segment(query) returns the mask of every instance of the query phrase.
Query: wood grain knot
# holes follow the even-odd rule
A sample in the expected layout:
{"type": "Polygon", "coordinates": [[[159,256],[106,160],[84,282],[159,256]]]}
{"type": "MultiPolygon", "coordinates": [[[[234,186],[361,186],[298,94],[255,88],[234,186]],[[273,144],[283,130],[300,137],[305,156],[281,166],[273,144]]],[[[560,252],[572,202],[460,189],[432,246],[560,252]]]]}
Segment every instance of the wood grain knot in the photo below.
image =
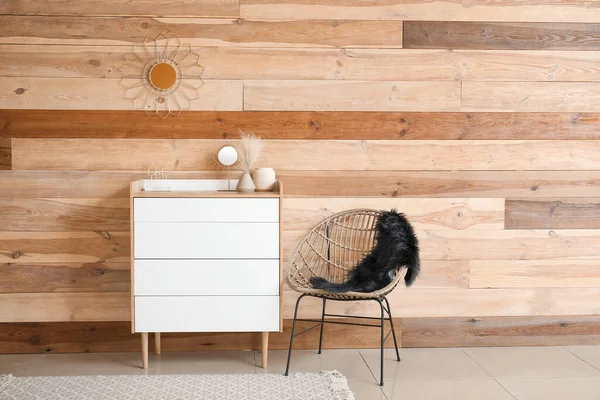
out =
{"type": "Polygon", "coordinates": [[[144,29],[148,29],[150,26],[151,25],[147,22],[145,22],[141,24],[141,27],[144,29]]]}
{"type": "Polygon", "coordinates": [[[17,88],[15,91],[15,92],[17,95],[21,95],[24,94],[27,89],[23,88],[17,88]]]}
{"type": "Polygon", "coordinates": [[[533,191],[537,191],[538,187],[539,186],[535,185],[531,187],[532,192],[533,191]]]}
{"type": "Polygon", "coordinates": [[[568,326],[568,324],[563,322],[563,323],[560,324],[561,328],[562,326],[563,328],[568,326]]]}
{"type": "Polygon", "coordinates": [[[109,232],[105,231],[103,231],[99,233],[105,238],[105,239],[110,240],[111,236],[110,236],[109,232]]]}
{"type": "Polygon", "coordinates": [[[38,333],[34,334],[29,338],[29,342],[32,344],[37,344],[41,342],[41,337],[38,333]]]}
{"type": "Polygon", "coordinates": [[[334,21],[336,20],[332,21],[332,25],[333,27],[337,27],[339,25],[338,21],[334,21]]]}
{"type": "Polygon", "coordinates": [[[242,25],[244,22],[245,21],[241,18],[238,18],[236,21],[236,22],[238,25],[242,25]]]}
{"type": "Polygon", "coordinates": [[[14,259],[20,258],[19,257],[23,254],[19,251],[12,253],[11,257],[14,259]]]}
{"type": "Polygon", "coordinates": [[[89,64],[95,67],[99,67],[101,64],[102,63],[98,60],[94,59],[90,59],[89,62],[89,64]]]}

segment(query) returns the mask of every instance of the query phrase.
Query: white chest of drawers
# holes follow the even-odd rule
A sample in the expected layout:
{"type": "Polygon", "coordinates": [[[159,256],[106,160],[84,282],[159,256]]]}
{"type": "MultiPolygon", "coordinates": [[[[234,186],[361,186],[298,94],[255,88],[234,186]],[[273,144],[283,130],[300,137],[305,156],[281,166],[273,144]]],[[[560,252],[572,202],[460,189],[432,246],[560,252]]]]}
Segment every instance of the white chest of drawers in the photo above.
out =
{"type": "Polygon", "coordinates": [[[268,332],[282,330],[281,307],[281,216],[282,184],[278,183],[276,192],[246,194],[224,191],[187,191],[151,192],[143,190],[143,180],[131,183],[132,293],[132,332],[142,334],[143,368],[148,366],[148,332],[155,332],[156,351],[160,354],[160,332],[262,332],[263,367],[267,363],[268,332]]]}

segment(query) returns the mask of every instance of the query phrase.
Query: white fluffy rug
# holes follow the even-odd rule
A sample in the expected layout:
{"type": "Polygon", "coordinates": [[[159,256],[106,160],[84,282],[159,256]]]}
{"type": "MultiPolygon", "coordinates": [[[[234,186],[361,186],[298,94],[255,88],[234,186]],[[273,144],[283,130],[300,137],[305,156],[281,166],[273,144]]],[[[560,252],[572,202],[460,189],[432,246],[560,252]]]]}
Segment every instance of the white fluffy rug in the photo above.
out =
{"type": "Polygon", "coordinates": [[[108,400],[156,400],[160,399],[179,400],[205,399],[218,400],[354,400],[354,396],[349,388],[345,377],[337,371],[322,371],[318,373],[296,373],[286,377],[280,374],[198,375],[138,375],[39,377],[17,377],[10,375],[0,375],[0,400],[28,400],[32,399],[57,400],[93,399],[108,400]]]}

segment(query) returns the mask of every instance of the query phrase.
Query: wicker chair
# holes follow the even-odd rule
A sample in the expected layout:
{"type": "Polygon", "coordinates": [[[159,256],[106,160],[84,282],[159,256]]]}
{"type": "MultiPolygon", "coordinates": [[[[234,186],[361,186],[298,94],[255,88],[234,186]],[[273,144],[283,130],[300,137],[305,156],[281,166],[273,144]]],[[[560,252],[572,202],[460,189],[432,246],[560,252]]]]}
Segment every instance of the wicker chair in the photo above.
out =
{"type": "Polygon", "coordinates": [[[350,270],[358,264],[374,247],[376,241],[375,226],[381,211],[366,209],[355,209],[335,214],[322,221],[301,240],[293,254],[286,279],[289,286],[294,290],[301,293],[296,303],[285,375],[288,376],[294,337],[320,326],[319,350],[317,354],[321,354],[324,323],[329,323],[376,327],[381,329],[381,374],[380,385],[383,386],[384,343],[390,332],[393,338],[398,362],[400,359],[389,302],[386,297],[399,283],[403,274],[397,273],[391,283],[382,289],[370,293],[356,292],[333,293],[311,287],[310,281],[311,277],[321,277],[333,282],[344,282],[350,270]],[[381,311],[381,317],[351,317],[364,319],[379,320],[379,324],[352,323],[343,321],[326,321],[324,317],[350,317],[350,316],[326,313],[326,300],[345,301],[372,300],[379,304],[381,311]],[[299,303],[306,296],[322,298],[322,315],[320,320],[302,319],[297,318],[299,303]],[[296,321],[306,321],[318,324],[295,334],[296,321]],[[384,335],[384,323],[387,319],[390,323],[391,331],[384,335]]]}

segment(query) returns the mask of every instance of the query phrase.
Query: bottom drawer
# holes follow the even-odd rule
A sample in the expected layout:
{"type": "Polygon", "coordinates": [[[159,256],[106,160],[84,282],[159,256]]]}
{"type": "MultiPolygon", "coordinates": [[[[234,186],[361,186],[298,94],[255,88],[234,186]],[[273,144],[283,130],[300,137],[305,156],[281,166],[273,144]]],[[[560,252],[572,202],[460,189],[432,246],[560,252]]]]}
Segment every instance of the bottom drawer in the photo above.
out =
{"type": "Polygon", "coordinates": [[[135,332],[246,332],[279,331],[279,296],[135,296],[135,332]]]}

